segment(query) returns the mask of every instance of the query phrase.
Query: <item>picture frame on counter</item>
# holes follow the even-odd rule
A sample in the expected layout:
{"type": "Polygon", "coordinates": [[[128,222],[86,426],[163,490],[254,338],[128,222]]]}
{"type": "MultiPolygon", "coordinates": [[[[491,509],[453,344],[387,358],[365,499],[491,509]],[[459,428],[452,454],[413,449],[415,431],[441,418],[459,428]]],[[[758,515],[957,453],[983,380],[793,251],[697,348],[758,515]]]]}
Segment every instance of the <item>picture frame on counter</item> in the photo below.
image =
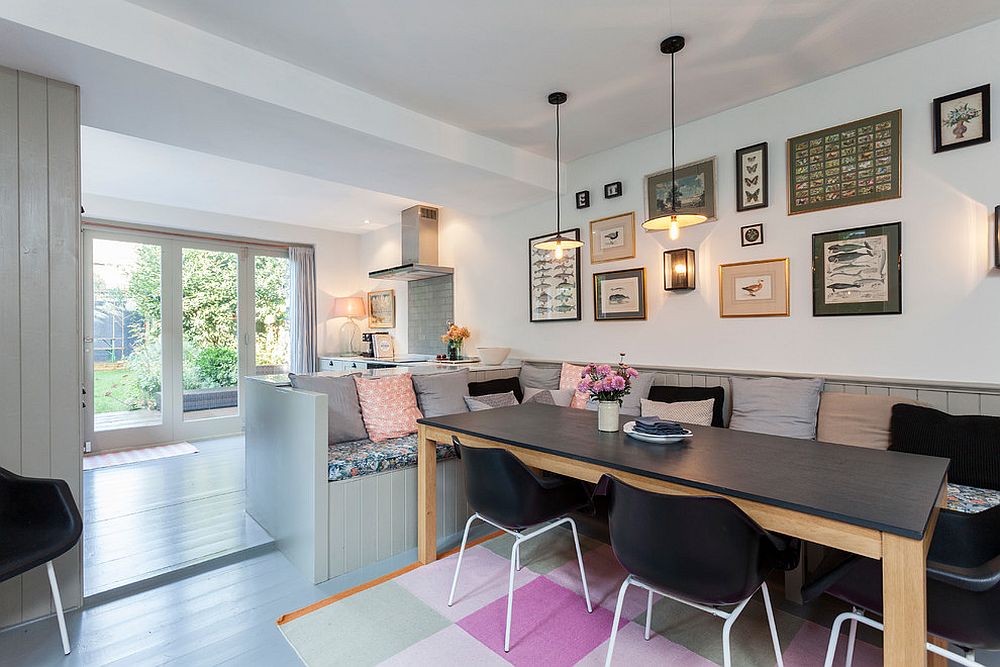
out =
{"type": "Polygon", "coordinates": [[[392,336],[389,333],[383,332],[372,334],[373,350],[374,358],[379,359],[392,359],[395,355],[394,344],[392,336]]]}
{"type": "Polygon", "coordinates": [[[635,232],[635,212],[628,212],[595,220],[590,222],[590,260],[592,264],[635,258],[636,253],[635,232]]]}
{"type": "Polygon", "coordinates": [[[629,320],[645,320],[647,315],[645,267],[596,273],[593,277],[594,299],[594,313],[595,321],[629,320]]]}
{"type": "MultiPolygon", "coordinates": [[[[528,245],[529,295],[529,322],[547,322],[581,320],[581,253],[579,248],[566,251],[562,259],[555,259],[553,251],[539,249],[534,247],[536,243],[552,238],[555,234],[551,233],[529,239],[528,245]]],[[[576,240],[580,240],[580,228],[566,230],[562,230],[562,234],[576,240]]]]}
{"type": "Polygon", "coordinates": [[[769,201],[768,142],[763,142],[736,150],[737,213],[768,207],[769,201]]]}
{"type": "Polygon", "coordinates": [[[755,223],[757,224],[748,225],[741,227],[740,235],[741,239],[741,246],[746,247],[759,245],[763,245],[764,241],[763,223],[755,223]]]}
{"type": "Polygon", "coordinates": [[[395,291],[392,289],[367,292],[369,328],[374,329],[390,329],[395,328],[395,291]]]}
{"type": "Polygon", "coordinates": [[[989,142],[991,138],[990,85],[988,84],[933,99],[934,131],[934,152],[937,153],[989,142]]]}
{"type": "MultiPolygon", "coordinates": [[[[694,213],[704,215],[709,222],[716,219],[716,192],[717,188],[716,171],[717,158],[712,157],[678,166],[676,170],[677,206],[677,213],[694,213]]],[[[671,210],[673,177],[671,168],[645,176],[645,220],[667,214],[671,210]]]]}
{"type": "Polygon", "coordinates": [[[813,290],[813,316],[871,315],[901,314],[902,310],[901,222],[837,230],[814,234],[812,238],[813,290]]]}
{"type": "Polygon", "coordinates": [[[720,318],[764,317],[789,316],[789,258],[784,258],[770,259],[719,265],[720,318]]]}

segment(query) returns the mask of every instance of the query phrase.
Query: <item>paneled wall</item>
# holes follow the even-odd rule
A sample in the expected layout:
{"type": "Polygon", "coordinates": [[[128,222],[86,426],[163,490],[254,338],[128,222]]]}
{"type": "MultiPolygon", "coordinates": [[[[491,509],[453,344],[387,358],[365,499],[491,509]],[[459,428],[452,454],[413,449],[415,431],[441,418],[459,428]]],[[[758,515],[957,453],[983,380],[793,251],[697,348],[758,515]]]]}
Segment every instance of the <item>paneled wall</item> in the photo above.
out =
{"type": "MultiPolygon", "coordinates": [[[[79,92],[76,86],[0,67],[0,350],[0,466],[27,476],[63,478],[68,482],[80,506],[81,481],[80,308],[80,240],[79,92]]],[[[0,585],[0,628],[53,613],[45,568],[39,568],[0,585]]],[[[56,568],[65,607],[79,607],[82,601],[80,546],[57,560],[56,568]]]]}

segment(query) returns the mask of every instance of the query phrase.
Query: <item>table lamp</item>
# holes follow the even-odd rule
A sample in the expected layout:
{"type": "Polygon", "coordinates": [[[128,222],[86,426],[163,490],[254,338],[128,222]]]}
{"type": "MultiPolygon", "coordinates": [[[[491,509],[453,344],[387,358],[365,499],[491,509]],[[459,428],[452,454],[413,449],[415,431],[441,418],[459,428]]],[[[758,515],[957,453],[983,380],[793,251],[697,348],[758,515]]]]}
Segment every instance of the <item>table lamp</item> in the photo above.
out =
{"type": "Polygon", "coordinates": [[[355,319],[366,317],[366,311],[364,299],[360,297],[337,297],[334,301],[330,316],[332,318],[349,318],[349,323],[354,327],[350,340],[350,352],[356,352],[355,339],[360,332],[360,328],[355,319]]]}

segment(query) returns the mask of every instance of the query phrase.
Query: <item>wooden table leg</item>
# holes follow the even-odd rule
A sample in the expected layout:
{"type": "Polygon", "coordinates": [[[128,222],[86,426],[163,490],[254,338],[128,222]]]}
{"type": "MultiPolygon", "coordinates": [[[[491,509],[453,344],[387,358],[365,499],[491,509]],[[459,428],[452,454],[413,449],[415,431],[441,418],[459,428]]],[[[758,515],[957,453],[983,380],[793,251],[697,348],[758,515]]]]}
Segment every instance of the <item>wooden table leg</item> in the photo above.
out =
{"type": "MultiPolygon", "coordinates": [[[[928,667],[948,667],[949,663],[948,659],[940,655],[928,652],[927,661],[928,659],[928,667]]],[[[934,644],[939,647],[947,649],[948,647],[948,642],[939,638],[928,635],[927,641],[934,644]]]]}
{"type": "Polygon", "coordinates": [[[927,653],[925,643],[927,638],[926,617],[926,559],[923,541],[883,533],[883,596],[885,629],[884,646],[884,666],[889,667],[913,667],[927,664],[927,653]]]}
{"type": "Polygon", "coordinates": [[[418,425],[418,471],[417,506],[418,558],[421,563],[425,564],[433,562],[437,559],[436,536],[436,443],[427,439],[424,425],[418,425]]]}

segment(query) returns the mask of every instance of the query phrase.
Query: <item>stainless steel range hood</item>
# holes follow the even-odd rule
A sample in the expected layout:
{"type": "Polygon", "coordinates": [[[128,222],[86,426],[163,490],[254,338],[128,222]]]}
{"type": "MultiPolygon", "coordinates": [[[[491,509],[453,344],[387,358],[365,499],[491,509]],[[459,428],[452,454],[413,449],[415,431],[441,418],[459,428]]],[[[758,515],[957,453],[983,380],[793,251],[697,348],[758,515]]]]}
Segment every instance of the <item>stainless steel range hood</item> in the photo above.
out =
{"type": "Polygon", "coordinates": [[[454,274],[454,268],[438,266],[438,208],[417,205],[401,212],[401,242],[402,256],[400,265],[370,272],[369,277],[373,279],[407,281],[420,280],[454,274]]]}

